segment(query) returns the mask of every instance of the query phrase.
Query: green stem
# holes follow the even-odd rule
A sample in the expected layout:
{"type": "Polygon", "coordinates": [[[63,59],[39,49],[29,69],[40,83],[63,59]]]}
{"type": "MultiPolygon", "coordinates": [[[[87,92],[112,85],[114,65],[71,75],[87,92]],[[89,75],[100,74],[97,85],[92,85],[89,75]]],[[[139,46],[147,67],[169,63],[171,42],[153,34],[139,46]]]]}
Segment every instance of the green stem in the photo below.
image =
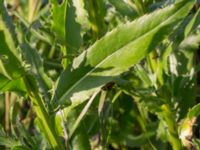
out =
{"type": "Polygon", "coordinates": [[[147,57],[147,61],[153,74],[156,74],[157,78],[157,85],[160,86],[164,84],[163,77],[163,72],[160,60],[159,59],[158,53],[154,50],[155,51],[153,51],[150,53],[149,54],[147,57]]]}
{"type": "Polygon", "coordinates": [[[174,150],[184,150],[184,148],[182,144],[181,139],[179,137],[178,131],[174,115],[170,109],[168,105],[164,105],[162,106],[163,112],[162,111],[161,115],[163,118],[163,119],[167,125],[169,134],[168,135],[168,139],[173,149],[174,150]]]}
{"type": "Polygon", "coordinates": [[[43,102],[41,97],[40,97],[38,93],[33,87],[31,83],[28,78],[24,78],[24,80],[26,84],[27,88],[29,92],[29,96],[33,104],[33,106],[40,124],[40,130],[45,133],[44,134],[46,138],[50,144],[52,146],[53,150],[65,150],[62,144],[59,140],[59,138],[57,134],[53,124],[50,119],[51,118],[47,111],[45,106],[43,102]]]}
{"type": "MultiPolygon", "coordinates": [[[[86,131],[86,127],[85,129],[84,124],[82,121],[79,126],[78,126],[76,130],[72,136],[69,140],[71,144],[73,150],[91,150],[91,148],[88,135],[86,131]]],[[[67,118],[68,118],[68,126],[69,132],[72,133],[72,131],[74,127],[75,121],[76,123],[76,118],[78,117],[79,113],[77,108],[71,110],[70,111],[67,118]]],[[[80,107],[79,105],[78,107],[80,107]]]]}
{"type": "Polygon", "coordinates": [[[7,92],[5,94],[5,130],[9,135],[10,131],[10,94],[11,93],[7,92]]]}

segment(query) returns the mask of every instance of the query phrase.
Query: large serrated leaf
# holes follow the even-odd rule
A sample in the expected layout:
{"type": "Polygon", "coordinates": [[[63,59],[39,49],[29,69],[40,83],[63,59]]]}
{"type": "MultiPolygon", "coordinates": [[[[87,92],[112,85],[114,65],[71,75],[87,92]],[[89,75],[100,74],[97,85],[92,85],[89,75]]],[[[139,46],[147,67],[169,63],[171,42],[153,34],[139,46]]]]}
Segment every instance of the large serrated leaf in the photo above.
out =
{"type": "Polygon", "coordinates": [[[176,24],[188,14],[194,3],[194,0],[190,1],[184,0],[173,5],[157,11],[151,14],[142,17],[134,21],[118,27],[106,35],[87,50],[82,53],[79,57],[75,58],[71,67],[64,71],[59,81],[57,89],[55,93],[54,100],[56,106],[60,105],[60,104],[71,100],[72,104],[78,104],[89,98],[91,94],[98,90],[103,85],[108,82],[113,81],[122,73],[128,70],[132,66],[137,63],[143,58],[152,50],[164,39],[166,35],[169,35],[176,24]]]}

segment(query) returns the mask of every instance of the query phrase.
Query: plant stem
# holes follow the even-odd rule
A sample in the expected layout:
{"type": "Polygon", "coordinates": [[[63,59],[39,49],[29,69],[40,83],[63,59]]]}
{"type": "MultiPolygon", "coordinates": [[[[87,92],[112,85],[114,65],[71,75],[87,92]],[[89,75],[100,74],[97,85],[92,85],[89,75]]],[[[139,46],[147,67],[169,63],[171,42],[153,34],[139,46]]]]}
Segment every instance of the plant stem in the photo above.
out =
{"type": "Polygon", "coordinates": [[[170,143],[173,148],[173,150],[184,150],[184,148],[182,144],[180,137],[179,139],[178,130],[176,124],[175,118],[174,115],[170,109],[171,108],[167,105],[163,105],[162,107],[163,111],[161,114],[161,116],[167,125],[168,129],[168,139],[170,143]]]}
{"type": "Polygon", "coordinates": [[[5,95],[5,129],[8,134],[10,131],[10,117],[9,119],[10,115],[10,96],[8,92],[6,92],[5,95]]]}
{"type": "Polygon", "coordinates": [[[34,109],[36,113],[42,127],[41,131],[42,130],[44,132],[45,136],[48,140],[53,148],[53,149],[58,150],[64,150],[64,148],[60,141],[59,140],[58,135],[56,133],[55,128],[52,127],[54,127],[50,121],[50,117],[46,110],[46,109],[43,102],[42,101],[40,97],[36,94],[33,95],[35,96],[31,98],[31,99],[34,104],[34,109]]]}
{"type": "Polygon", "coordinates": [[[39,1],[37,0],[30,0],[29,3],[29,14],[28,19],[30,23],[33,21],[35,15],[38,5],[39,1]]]}
{"type": "Polygon", "coordinates": [[[52,116],[49,115],[44,104],[42,99],[38,93],[38,91],[35,91],[35,90],[32,85],[31,80],[30,82],[28,78],[24,78],[24,80],[25,82],[29,93],[28,93],[31,100],[33,104],[33,107],[36,113],[40,126],[39,126],[41,131],[45,133],[44,134],[46,138],[50,144],[52,146],[53,150],[65,150],[63,145],[62,144],[59,140],[59,138],[56,132],[56,130],[54,126],[53,122],[51,122],[51,120],[52,116]]]}

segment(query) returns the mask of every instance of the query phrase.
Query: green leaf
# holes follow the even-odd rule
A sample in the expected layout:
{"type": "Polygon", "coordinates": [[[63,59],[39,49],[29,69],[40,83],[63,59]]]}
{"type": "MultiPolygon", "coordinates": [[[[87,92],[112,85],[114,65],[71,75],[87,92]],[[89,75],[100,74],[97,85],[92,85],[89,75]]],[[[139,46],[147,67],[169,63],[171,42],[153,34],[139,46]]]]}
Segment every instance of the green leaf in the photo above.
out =
{"type": "Polygon", "coordinates": [[[51,0],[52,8],[52,29],[55,33],[56,37],[65,47],[62,48],[63,52],[63,55],[68,56],[69,60],[67,60],[65,59],[63,63],[64,64],[64,68],[70,63],[74,55],[76,55],[80,46],[82,42],[81,31],[81,27],[79,23],[77,22],[78,18],[79,20],[80,22],[80,16],[79,18],[77,17],[79,15],[78,12],[79,11],[76,5],[79,2],[70,0],[65,0],[61,3],[63,4],[58,4],[57,0],[51,0]]]}
{"type": "Polygon", "coordinates": [[[66,30],[65,32],[66,22],[66,18],[67,10],[68,0],[65,0],[61,3],[63,4],[59,4],[57,0],[50,0],[51,5],[52,25],[52,29],[55,33],[56,38],[62,42],[63,43],[65,42],[66,30]]]}
{"type": "Polygon", "coordinates": [[[2,89],[10,80],[8,78],[1,74],[0,75],[0,84],[1,82],[0,89],[2,89]]]}
{"type": "MultiPolygon", "coordinates": [[[[31,24],[20,15],[19,13],[15,12],[14,13],[15,17],[17,17],[20,21],[20,23],[24,25],[27,29],[27,33],[25,34],[24,33],[25,32],[22,32],[20,33],[26,36],[27,36],[26,34],[28,33],[30,33],[39,40],[43,41],[47,43],[52,44],[52,43],[54,39],[53,35],[44,30],[44,32],[41,28],[40,30],[41,27],[34,27],[34,24],[35,22],[31,24]]],[[[46,28],[48,27],[44,26],[42,27],[46,28]]],[[[40,24],[39,20],[37,23],[40,24]]]]}
{"type": "Polygon", "coordinates": [[[20,94],[25,94],[26,92],[26,87],[24,83],[22,78],[16,79],[11,80],[4,76],[5,75],[0,74],[0,81],[1,85],[0,86],[0,90],[1,92],[12,91],[18,92],[20,94]]]}
{"type": "Polygon", "coordinates": [[[145,12],[145,10],[144,5],[142,0],[134,0],[135,6],[136,4],[136,9],[139,15],[143,15],[145,12]]]}
{"type": "Polygon", "coordinates": [[[118,12],[119,12],[124,16],[129,16],[127,17],[133,18],[135,15],[135,11],[127,4],[123,1],[121,0],[109,0],[110,3],[115,7],[118,12]]]}
{"type": "Polygon", "coordinates": [[[5,75],[11,78],[15,78],[15,79],[20,77],[22,74],[23,70],[18,59],[16,57],[12,52],[8,46],[5,40],[5,36],[4,32],[1,32],[0,30],[0,42],[1,40],[0,47],[0,66],[3,73],[5,75]]]}
{"type": "MultiPolygon", "coordinates": [[[[185,50],[190,51],[187,53],[191,52],[189,53],[193,52],[193,51],[198,49],[200,42],[200,35],[198,32],[197,34],[193,34],[190,36],[186,38],[181,42],[180,46],[179,46],[182,51],[184,52],[184,50],[187,51],[185,50]]],[[[199,30],[200,32],[200,29],[199,30]]]]}
{"type": "Polygon", "coordinates": [[[189,111],[187,115],[189,119],[193,119],[191,118],[196,117],[200,114],[200,104],[196,104],[198,105],[193,106],[189,111]]]}
{"type": "Polygon", "coordinates": [[[19,52],[17,49],[18,41],[16,38],[15,28],[10,17],[7,12],[3,4],[5,3],[1,2],[0,3],[0,44],[0,67],[2,71],[3,69],[4,74],[12,78],[17,78],[21,76],[23,72],[23,68],[21,67],[20,60],[19,52]]]}
{"type": "Polygon", "coordinates": [[[12,148],[16,146],[20,146],[21,145],[20,141],[13,137],[11,137],[7,136],[5,132],[4,132],[2,127],[0,127],[0,145],[6,146],[8,148],[12,148]]]}
{"type": "Polygon", "coordinates": [[[49,91],[51,88],[51,81],[48,77],[44,71],[42,59],[41,58],[37,51],[31,47],[30,46],[29,44],[25,43],[23,44],[20,45],[20,46],[22,53],[23,57],[24,57],[26,65],[30,67],[27,68],[28,73],[32,75],[33,75],[37,82],[39,90],[42,93],[46,100],[50,101],[50,95],[49,91]]]}
{"type": "Polygon", "coordinates": [[[195,28],[196,21],[194,21],[197,17],[197,15],[190,15],[184,20],[183,24],[179,26],[179,28],[176,33],[176,38],[172,38],[173,44],[171,45],[172,51],[172,53],[169,58],[171,74],[169,77],[172,82],[173,80],[173,85],[171,89],[172,89],[173,93],[172,93],[175,100],[174,102],[179,104],[179,108],[183,108],[179,111],[179,116],[180,118],[184,117],[187,113],[189,108],[193,106],[195,104],[196,94],[196,74],[194,69],[195,67],[195,50],[197,50],[200,42],[200,37],[198,33],[195,28]],[[195,30],[197,33],[194,33],[195,30]],[[193,32],[192,34],[189,32],[193,32]]]}
{"type": "Polygon", "coordinates": [[[85,8],[85,4],[86,5],[84,0],[73,0],[73,4],[76,9],[76,20],[83,28],[87,28],[88,29],[90,27],[88,17],[88,13],[85,8]]]}
{"type": "Polygon", "coordinates": [[[127,136],[122,134],[122,135],[114,137],[115,141],[120,143],[120,144],[131,148],[140,147],[148,142],[149,139],[155,135],[155,132],[153,131],[149,131],[145,133],[143,133],[141,134],[136,136],[130,135],[127,136]],[[121,138],[122,137],[124,138],[121,138]]]}
{"type": "Polygon", "coordinates": [[[12,150],[31,150],[23,146],[14,146],[16,147],[12,148],[12,150]]]}
{"type": "Polygon", "coordinates": [[[101,0],[95,1],[93,0],[89,0],[84,3],[86,3],[86,7],[88,11],[90,24],[91,24],[91,28],[93,32],[94,38],[97,39],[95,38],[100,38],[105,32],[105,27],[104,20],[106,13],[106,9],[105,0],[101,0]]]}
{"type": "Polygon", "coordinates": [[[75,1],[69,0],[69,4],[67,9],[66,28],[66,39],[65,44],[66,42],[67,54],[66,54],[72,61],[73,56],[76,55],[80,47],[82,42],[82,38],[80,34],[81,32],[81,27],[79,23],[78,23],[76,19],[78,14],[77,15],[78,7],[77,9],[74,5],[75,1]]]}
{"type": "Polygon", "coordinates": [[[199,27],[200,21],[200,9],[199,9],[194,16],[188,25],[185,31],[185,35],[188,35],[189,33],[197,28],[198,25],[199,27]]]}
{"type": "MultiPolygon", "coordinates": [[[[91,148],[88,135],[86,131],[87,131],[86,128],[82,122],[75,131],[74,135],[68,139],[70,139],[71,146],[72,144],[73,149],[82,150],[91,150],[91,148]]],[[[76,116],[78,116],[78,111],[75,109],[73,109],[69,112],[67,120],[68,124],[67,124],[69,131],[73,130],[74,126],[76,123],[76,116]]]]}
{"type": "Polygon", "coordinates": [[[132,66],[137,63],[147,55],[151,51],[168,35],[169,35],[176,24],[178,22],[186,16],[193,5],[195,1],[188,1],[184,0],[180,2],[155,12],[149,15],[146,15],[137,20],[118,27],[106,35],[87,50],[82,53],[79,57],[75,58],[71,67],[64,71],[60,78],[54,98],[54,102],[56,106],[71,101],[74,105],[82,102],[90,97],[93,93],[101,88],[101,86],[108,82],[113,81],[122,73],[128,70],[132,66]]]}

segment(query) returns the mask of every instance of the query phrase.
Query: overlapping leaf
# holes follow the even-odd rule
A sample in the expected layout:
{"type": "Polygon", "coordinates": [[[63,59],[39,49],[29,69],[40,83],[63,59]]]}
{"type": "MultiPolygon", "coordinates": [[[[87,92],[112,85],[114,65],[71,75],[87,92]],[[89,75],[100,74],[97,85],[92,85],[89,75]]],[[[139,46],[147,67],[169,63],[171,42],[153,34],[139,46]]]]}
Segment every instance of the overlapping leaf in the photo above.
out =
{"type": "Polygon", "coordinates": [[[170,34],[176,23],[186,16],[188,14],[194,3],[194,1],[183,0],[182,1],[158,11],[155,12],[149,15],[144,16],[137,20],[118,27],[106,35],[78,57],[74,60],[72,66],[63,72],[59,81],[57,89],[55,93],[54,100],[56,106],[67,101],[69,102],[71,100],[72,103],[80,103],[90,97],[90,95],[100,88],[106,83],[115,80],[117,76],[126,71],[133,65],[139,62],[143,58],[152,50],[156,47],[158,43],[164,39],[166,35],[170,34]]]}

